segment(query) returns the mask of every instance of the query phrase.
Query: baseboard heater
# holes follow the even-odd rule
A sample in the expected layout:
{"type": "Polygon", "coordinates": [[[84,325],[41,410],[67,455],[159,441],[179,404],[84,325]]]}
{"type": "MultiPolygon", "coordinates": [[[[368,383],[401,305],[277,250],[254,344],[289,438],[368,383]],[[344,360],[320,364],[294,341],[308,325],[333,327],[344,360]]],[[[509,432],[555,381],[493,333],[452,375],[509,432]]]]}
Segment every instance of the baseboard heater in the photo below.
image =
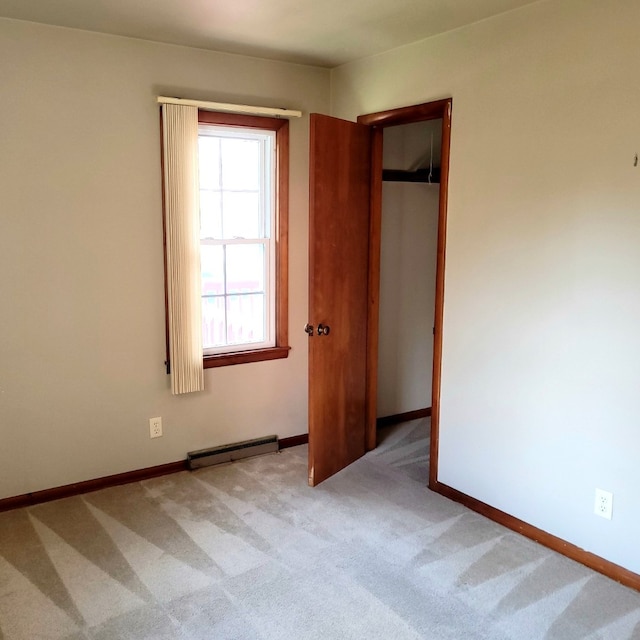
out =
{"type": "Polygon", "coordinates": [[[277,435],[268,436],[236,443],[190,452],[187,455],[187,467],[192,470],[208,466],[226,463],[245,458],[277,452],[279,449],[279,445],[277,435]]]}

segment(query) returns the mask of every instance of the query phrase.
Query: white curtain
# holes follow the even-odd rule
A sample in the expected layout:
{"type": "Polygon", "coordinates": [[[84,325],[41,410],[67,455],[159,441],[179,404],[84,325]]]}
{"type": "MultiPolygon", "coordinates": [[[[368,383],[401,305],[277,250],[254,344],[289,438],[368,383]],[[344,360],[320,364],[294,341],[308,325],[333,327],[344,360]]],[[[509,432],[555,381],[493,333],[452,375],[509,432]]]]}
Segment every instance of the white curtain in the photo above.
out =
{"type": "Polygon", "coordinates": [[[204,390],[204,381],[202,343],[199,202],[198,154],[198,108],[191,106],[162,104],[164,181],[169,340],[172,393],[179,394],[204,390]]]}

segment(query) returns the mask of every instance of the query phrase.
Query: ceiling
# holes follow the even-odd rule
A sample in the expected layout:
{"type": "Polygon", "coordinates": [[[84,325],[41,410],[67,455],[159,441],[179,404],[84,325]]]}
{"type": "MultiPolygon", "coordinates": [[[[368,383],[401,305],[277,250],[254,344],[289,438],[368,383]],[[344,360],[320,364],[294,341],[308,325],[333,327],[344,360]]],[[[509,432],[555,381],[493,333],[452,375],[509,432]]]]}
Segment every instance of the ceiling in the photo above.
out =
{"type": "Polygon", "coordinates": [[[201,48],[329,67],[378,53],[469,24],[534,2],[539,0],[221,0],[0,0],[0,17],[12,18],[201,48]]]}

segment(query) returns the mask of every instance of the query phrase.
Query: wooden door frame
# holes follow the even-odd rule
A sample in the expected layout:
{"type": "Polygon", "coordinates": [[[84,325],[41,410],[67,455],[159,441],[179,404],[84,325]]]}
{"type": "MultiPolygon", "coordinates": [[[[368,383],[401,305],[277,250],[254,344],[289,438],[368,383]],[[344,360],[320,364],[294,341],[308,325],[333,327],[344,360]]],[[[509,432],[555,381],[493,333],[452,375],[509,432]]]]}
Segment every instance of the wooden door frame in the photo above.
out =
{"type": "Polygon", "coordinates": [[[366,450],[374,449],[377,443],[376,422],[378,366],[380,264],[382,199],[382,172],[383,130],[386,127],[442,118],[441,176],[440,181],[436,273],[436,284],[434,329],[429,486],[435,490],[438,480],[439,427],[444,294],[446,232],[452,98],[358,116],[357,122],[370,126],[372,131],[371,198],[369,237],[367,350],[367,365],[366,450]]]}

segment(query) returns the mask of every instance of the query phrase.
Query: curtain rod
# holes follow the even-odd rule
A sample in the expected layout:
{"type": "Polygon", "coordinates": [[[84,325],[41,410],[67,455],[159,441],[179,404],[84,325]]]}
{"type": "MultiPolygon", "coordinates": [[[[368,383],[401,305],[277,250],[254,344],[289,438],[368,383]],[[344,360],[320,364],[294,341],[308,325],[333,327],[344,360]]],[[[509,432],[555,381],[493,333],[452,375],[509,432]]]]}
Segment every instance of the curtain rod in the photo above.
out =
{"type": "Polygon", "coordinates": [[[260,107],[245,105],[241,105],[203,101],[159,96],[156,101],[161,104],[169,104],[190,106],[194,106],[204,110],[243,114],[257,115],[288,118],[298,118],[302,116],[301,111],[267,107],[260,107]]]}

